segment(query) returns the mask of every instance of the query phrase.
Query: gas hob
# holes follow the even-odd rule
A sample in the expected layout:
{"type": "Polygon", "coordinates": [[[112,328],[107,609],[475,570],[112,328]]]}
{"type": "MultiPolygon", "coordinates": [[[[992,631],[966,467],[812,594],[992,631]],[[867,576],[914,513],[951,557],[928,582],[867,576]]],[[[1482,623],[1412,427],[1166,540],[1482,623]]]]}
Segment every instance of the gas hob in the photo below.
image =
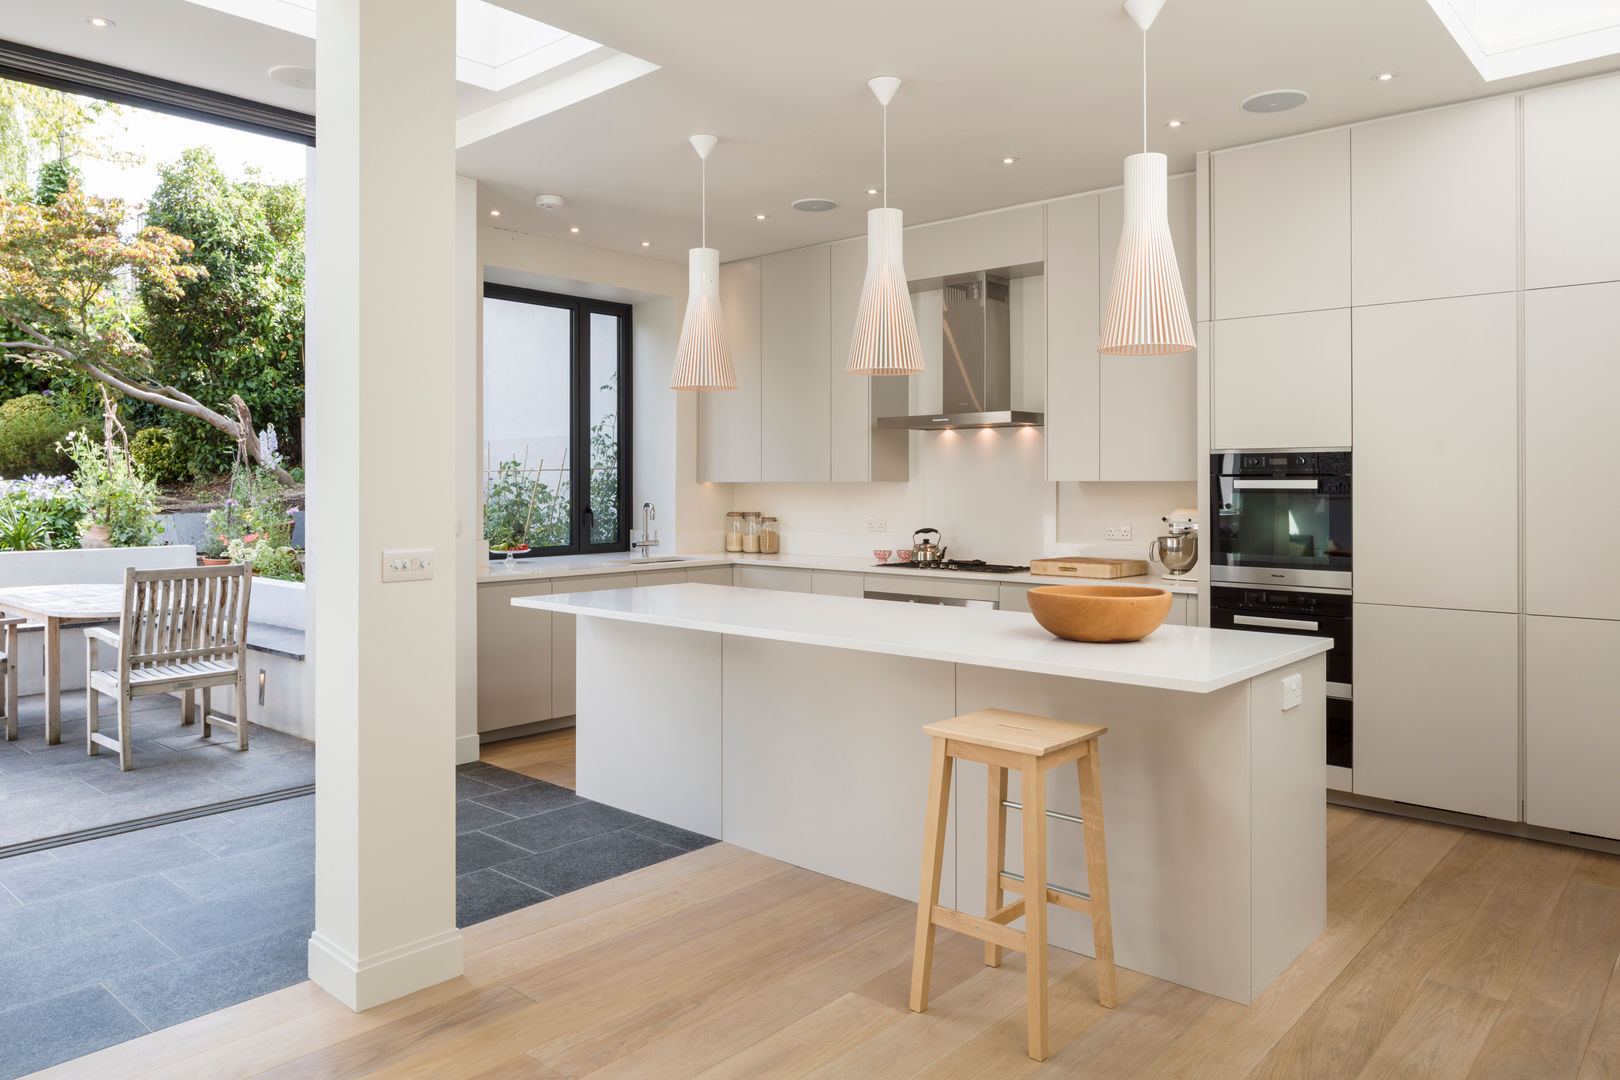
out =
{"type": "Polygon", "coordinates": [[[1030,567],[1025,565],[999,564],[978,560],[946,560],[925,566],[914,563],[883,563],[874,565],[886,569],[897,568],[1002,574],[1028,572],[1030,567]]]}

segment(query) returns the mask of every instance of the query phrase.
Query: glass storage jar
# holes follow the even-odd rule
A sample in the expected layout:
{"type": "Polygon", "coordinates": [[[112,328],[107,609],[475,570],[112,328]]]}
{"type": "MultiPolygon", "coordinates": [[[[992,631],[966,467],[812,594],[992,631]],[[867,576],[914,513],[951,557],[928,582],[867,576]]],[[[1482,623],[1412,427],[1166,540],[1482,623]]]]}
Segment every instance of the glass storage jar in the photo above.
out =
{"type": "Polygon", "coordinates": [[[745,515],[741,512],[732,511],[727,513],[725,540],[725,551],[730,552],[741,552],[743,548],[743,536],[745,529],[745,515]]]}
{"type": "Polygon", "coordinates": [[[757,512],[745,512],[744,519],[744,530],[742,536],[743,553],[758,553],[760,549],[760,536],[761,514],[757,512]]]}
{"type": "Polygon", "coordinates": [[[765,554],[777,554],[780,550],[780,540],[777,517],[772,516],[761,517],[759,540],[759,552],[765,554]]]}

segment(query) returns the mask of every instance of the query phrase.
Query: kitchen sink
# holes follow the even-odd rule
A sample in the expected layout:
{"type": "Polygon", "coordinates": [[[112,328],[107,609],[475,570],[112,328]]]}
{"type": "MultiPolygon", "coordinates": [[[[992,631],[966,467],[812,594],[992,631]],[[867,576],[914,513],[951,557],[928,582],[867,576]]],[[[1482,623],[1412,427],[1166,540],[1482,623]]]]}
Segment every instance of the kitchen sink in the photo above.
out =
{"type": "Polygon", "coordinates": [[[674,563],[689,561],[686,557],[675,556],[653,557],[634,556],[608,561],[607,565],[652,565],[674,563]]]}

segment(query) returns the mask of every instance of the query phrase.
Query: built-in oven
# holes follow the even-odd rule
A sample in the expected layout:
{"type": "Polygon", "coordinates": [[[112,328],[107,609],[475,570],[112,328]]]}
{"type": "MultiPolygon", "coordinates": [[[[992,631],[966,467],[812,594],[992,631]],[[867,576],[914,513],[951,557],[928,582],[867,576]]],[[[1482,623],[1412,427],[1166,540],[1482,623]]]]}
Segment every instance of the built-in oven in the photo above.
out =
{"type": "Polygon", "coordinates": [[[1206,538],[1211,583],[1350,589],[1352,584],[1351,533],[1351,455],[1349,451],[1243,451],[1211,455],[1210,493],[1211,505],[1206,538]]]}
{"type": "Polygon", "coordinates": [[[1327,701],[1327,765],[1345,769],[1353,769],[1352,598],[1348,592],[1340,591],[1211,584],[1210,627],[1329,638],[1334,645],[1326,655],[1327,701]]]}

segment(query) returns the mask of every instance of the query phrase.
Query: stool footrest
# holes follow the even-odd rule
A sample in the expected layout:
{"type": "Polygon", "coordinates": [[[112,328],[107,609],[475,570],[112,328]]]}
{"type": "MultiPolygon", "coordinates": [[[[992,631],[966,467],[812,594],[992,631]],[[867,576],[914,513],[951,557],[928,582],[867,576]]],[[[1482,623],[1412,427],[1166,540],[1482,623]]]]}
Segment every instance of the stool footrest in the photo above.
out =
{"type": "Polygon", "coordinates": [[[1026,910],[1026,901],[1022,897],[985,916],[988,921],[1000,924],[1008,924],[1022,917],[1026,910]]]}
{"type": "Polygon", "coordinates": [[[971,916],[957,910],[943,907],[937,904],[932,907],[930,918],[933,924],[951,930],[968,935],[989,943],[1021,952],[1025,951],[1025,934],[1021,931],[978,917],[971,916]]]}
{"type": "MultiPolygon", "coordinates": [[[[1078,815],[1073,815],[1058,811],[1048,809],[1045,813],[1047,818],[1060,820],[1083,825],[1083,818],[1078,815]]],[[[1022,811],[1023,807],[1021,802],[1010,800],[1002,800],[1001,805],[1006,808],[1022,811]]]]}
{"type": "MultiPolygon", "coordinates": [[[[1046,889],[1046,901],[1079,912],[1087,913],[1091,912],[1091,897],[1088,893],[1048,883],[1046,889]]],[[[1003,890],[1021,893],[1025,893],[1025,880],[1023,876],[1010,871],[1001,871],[999,885],[1003,890]]]]}

